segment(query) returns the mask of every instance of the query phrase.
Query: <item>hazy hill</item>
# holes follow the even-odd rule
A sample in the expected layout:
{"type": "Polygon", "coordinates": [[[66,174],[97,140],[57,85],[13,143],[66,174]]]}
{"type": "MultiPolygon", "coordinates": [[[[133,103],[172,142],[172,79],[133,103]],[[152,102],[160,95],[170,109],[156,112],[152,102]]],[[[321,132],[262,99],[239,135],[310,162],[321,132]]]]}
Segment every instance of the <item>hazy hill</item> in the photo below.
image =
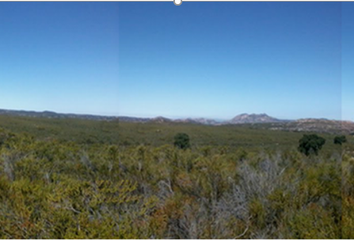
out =
{"type": "Polygon", "coordinates": [[[104,120],[108,121],[117,120],[117,117],[109,116],[90,115],[88,114],[70,114],[58,113],[50,111],[46,111],[40,112],[34,111],[14,110],[6,110],[0,109],[0,115],[20,116],[25,117],[40,117],[45,118],[66,119],[71,118],[77,119],[98,120],[104,120]]]}
{"type": "Polygon", "coordinates": [[[289,123],[284,126],[287,130],[298,131],[303,131],[324,132],[334,133],[338,132],[349,133],[354,133],[354,122],[346,121],[331,120],[325,119],[317,119],[309,118],[307,119],[301,119],[294,121],[296,122],[289,123]]]}
{"type": "Polygon", "coordinates": [[[118,120],[124,122],[138,122],[143,123],[148,122],[152,119],[148,118],[143,118],[131,117],[125,116],[124,116],[117,117],[118,120]]]}
{"type": "Polygon", "coordinates": [[[227,121],[227,123],[232,124],[254,123],[267,123],[275,122],[279,122],[283,121],[273,117],[271,117],[266,114],[247,114],[246,113],[238,115],[229,121],[227,121]]]}
{"type": "Polygon", "coordinates": [[[147,122],[152,121],[150,122],[164,123],[168,122],[185,123],[190,123],[208,125],[221,125],[230,124],[261,123],[267,123],[280,122],[289,121],[287,120],[282,120],[272,117],[271,117],[266,114],[242,114],[237,116],[230,120],[224,121],[217,121],[213,119],[201,118],[193,118],[177,119],[175,120],[159,116],[160,117],[152,118],[145,118],[123,117],[118,117],[120,121],[129,122],[147,122]]]}
{"type": "Polygon", "coordinates": [[[340,134],[338,133],[347,134],[354,134],[354,122],[348,121],[331,120],[325,119],[317,119],[309,118],[307,119],[301,119],[293,121],[289,121],[269,123],[264,123],[252,124],[252,128],[264,129],[277,130],[285,131],[302,132],[312,132],[325,133],[340,134]]]}
{"type": "Polygon", "coordinates": [[[174,122],[189,123],[201,124],[208,125],[219,125],[222,123],[217,121],[216,120],[203,118],[188,118],[186,119],[180,119],[174,120],[174,122]]]}
{"type": "Polygon", "coordinates": [[[173,121],[173,120],[160,116],[153,118],[149,120],[149,121],[157,123],[168,123],[173,121]]]}

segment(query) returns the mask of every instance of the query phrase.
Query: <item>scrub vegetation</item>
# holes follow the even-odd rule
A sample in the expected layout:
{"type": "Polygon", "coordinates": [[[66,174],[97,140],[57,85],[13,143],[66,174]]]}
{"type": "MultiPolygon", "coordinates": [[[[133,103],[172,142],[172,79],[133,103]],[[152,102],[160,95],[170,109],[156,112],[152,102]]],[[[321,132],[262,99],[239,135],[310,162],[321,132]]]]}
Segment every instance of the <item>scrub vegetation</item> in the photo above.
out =
{"type": "Polygon", "coordinates": [[[354,136],[346,135],[346,141],[341,141],[342,145],[333,143],[336,135],[316,133],[321,147],[314,151],[298,151],[308,133],[253,129],[251,125],[223,126],[205,126],[193,124],[161,123],[132,123],[63,119],[32,118],[0,116],[0,238],[7,238],[308,238],[354,238],[354,136]]]}

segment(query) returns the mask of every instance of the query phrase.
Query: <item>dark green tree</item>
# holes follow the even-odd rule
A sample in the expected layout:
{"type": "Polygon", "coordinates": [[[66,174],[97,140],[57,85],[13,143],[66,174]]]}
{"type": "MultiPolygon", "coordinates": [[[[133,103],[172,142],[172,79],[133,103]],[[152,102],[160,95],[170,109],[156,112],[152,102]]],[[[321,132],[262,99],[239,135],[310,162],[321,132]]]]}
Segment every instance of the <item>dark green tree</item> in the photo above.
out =
{"type": "Polygon", "coordinates": [[[325,143],[325,139],[315,134],[311,134],[307,135],[305,134],[299,141],[299,145],[298,150],[308,156],[311,154],[309,153],[313,153],[318,156],[318,152],[322,147],[325,143]]]}
{"type": "Polygon", "coordinates": [[[179,133],[175,135],[174,140],[174,144],[175,146],[180,148],[181,149],[185,149],[190,148],[190,140],[189,136],[185,133],[179,133]]]}
{"type": "Polygon", "coordinates": [[[343,145],[341,144],[347,142],[347,140],[345,136],[343,135],[339,136],[336,136],[334,139],[334,144],[336,144],[343,145]]]}

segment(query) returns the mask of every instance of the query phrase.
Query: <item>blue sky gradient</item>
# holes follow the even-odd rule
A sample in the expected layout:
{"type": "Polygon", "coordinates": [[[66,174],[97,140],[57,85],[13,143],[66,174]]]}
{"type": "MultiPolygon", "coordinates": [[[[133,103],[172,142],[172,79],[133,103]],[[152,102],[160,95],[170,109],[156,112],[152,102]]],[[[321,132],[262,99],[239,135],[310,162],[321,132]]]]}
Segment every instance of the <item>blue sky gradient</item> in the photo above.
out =
{"type": "Polygon", "coordinates": [[[229,119],[240,113],[265,113],[279,118],[292,119],[309,117],[354,120],[353,106],[353,72],[349,66],[353,66],[353,3],[345,3],[345,7],[340,3],[241,3],[184,3],[178,7],[171,3],[116,3],[44,2],[32,3],[0,2],[0,108],[34,110],[40,111],[47,110],[68,113],[82,113],[147,117],[163,116],[172,118],[187,117],[204,117],[222,119],[229,119]]]}
{"type": "Polygon", "coordinates": [[[117,114],[118,90],[118,43],[119,39],[118,26],[118,5],[114,3],[84,3],[30,2],[24,3],[8,2],[0,2],[0,78],[1,84],[0,93],[1,99],[0,108],[34,110],[40,111],[47,110],[70,113],[117,114]]]}
{"type": "Polygon", "coordinates": [[[350,120],[354,121],[354,59],[354,3],[343,3],[342,8],[342,120],[350,120]]]}

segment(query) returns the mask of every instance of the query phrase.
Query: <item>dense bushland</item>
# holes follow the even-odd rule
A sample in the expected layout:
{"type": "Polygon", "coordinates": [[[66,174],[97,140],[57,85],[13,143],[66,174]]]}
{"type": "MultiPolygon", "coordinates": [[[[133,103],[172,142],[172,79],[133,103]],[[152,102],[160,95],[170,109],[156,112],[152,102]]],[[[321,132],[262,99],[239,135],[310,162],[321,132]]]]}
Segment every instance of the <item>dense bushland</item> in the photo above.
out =
{"type": "Polygon", "coordinates": [[[344,155],[342,161],[342,175],[343,173],[342,182],[342,208],[343,216],[342,214],[343,228],[343,238],[354,239],[354,149],[352,148],[346,152],[348,153],[344,155]]]}
{"type": "Polygon", "coordinates": [[[330,238],[353,237],[354,201],[354,162],[351,148],[339,146],[331,152],[321,152],[317,155],[305,156],[298,151],[296,146],[283,149],[235,147],[231,145],[194,145],[186,150],[173,146],[173,137],[163,145],[154,146],[143,144],[113,144],[103,141],[85,142],[33,136],[0,129],[0,238],[7,238],[330,238]]]}

